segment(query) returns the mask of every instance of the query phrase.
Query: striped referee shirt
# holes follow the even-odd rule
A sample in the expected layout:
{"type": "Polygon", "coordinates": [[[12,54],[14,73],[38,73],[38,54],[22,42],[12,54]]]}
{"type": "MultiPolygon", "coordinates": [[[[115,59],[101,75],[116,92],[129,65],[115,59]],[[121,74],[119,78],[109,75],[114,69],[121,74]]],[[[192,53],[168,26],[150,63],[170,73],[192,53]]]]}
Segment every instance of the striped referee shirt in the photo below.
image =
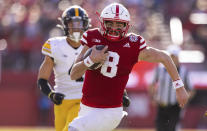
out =
{"type": "MultiPolygon", "coordinates": [[[[154,80],[153,78],[153,83],[157,83],[158,85],[156,97],[155,97],[157,102],[162,105],[173,105],[177,104],[176,96],[176,92],[174,88],[172,86],[172,80],[170,76],[164,66],[160,65],[156,70],[154,80]]],[[[184,66],[180,65],[180,67],[178,69],[179,74],[184,83],[185,87],[186,90],[190,90],[192,89],[192,85],[190,84],[188,72],[184,66]]]]}

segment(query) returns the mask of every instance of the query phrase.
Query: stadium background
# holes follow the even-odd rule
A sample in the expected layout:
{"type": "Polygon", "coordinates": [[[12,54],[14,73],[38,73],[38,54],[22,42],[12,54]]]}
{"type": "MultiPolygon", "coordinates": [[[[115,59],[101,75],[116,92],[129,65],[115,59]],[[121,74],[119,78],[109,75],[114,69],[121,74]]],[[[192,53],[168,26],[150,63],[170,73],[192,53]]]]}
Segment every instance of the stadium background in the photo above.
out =
{"type": "MultiPolygon", "coordinates": [[[[41,52],[41,45],[50,37],[62,35],[62,31],[55,26],[59,22],[57,18],[61,16],[62,11],[70,5],[77,4],[86,9],[91,19],[92,27],[98,27],[98,18],[94,12],[100,11],[112,1],[108,0],[0,0],[0,131],[7,131],[16,129],[16,127],[22,127],[19,131],[45,130],[52,130],[54,116],[53,115],[52,103],[44,96],[40,92],[36,85],[38,68],[43,59],[41,52]]],[[[114,0],[114,2],[119,2],[125,5],[131,14],[131,24],[132,26],[130,30],[143,36],[149,45],[161,49],[166,49],[167,45],[178,44],[184,50],[181,54],[181,61],[190,71],[190,78],[196,92],[194,97],[186,108],[182,113],[183,117],[181,121],[181,127],[187,129],[194,129],[193,131],[201,129],[207,130],[207,117],[203,116],[207,108],[207,63],[206,59],[207,53],[207,0],[114,0]]],[[[146,129],[153,129],[156,110],[147,93],[147,87],[152,79],[154,68],[158,65],[142,62],[135,66],[131,74],[127,87],[132,102],[130,107],[126,109],[129,113],[128,117],[123,119],[118,129],[139,129],[143,131],[146,129]]],[[[52,83],[53,77],[50,78],[52,83]]]]}

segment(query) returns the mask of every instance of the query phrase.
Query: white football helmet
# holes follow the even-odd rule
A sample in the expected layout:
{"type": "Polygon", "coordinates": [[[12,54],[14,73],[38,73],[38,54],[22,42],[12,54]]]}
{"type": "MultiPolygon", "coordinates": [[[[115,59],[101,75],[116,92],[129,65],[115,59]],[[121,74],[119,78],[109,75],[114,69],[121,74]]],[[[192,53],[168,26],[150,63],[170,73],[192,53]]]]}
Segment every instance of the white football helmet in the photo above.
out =
{"type": "Polygon", "coordinates": [[[130,15],[128,11],[122,4],[116,3],[112,3],[104,8],[100,15],[101,28],[101,32],[104,37],[111,41],[118,41],[125,37],[128,31],[130,19],[130,15]],[[121,29],[108,29],[105,24],[105,21],[110,21],[123,22],[125,26],[121,29]],[[113,31],[118,31],[119,36],[117,36],[109,35],[108,32],[112,30],[113,31]]]}

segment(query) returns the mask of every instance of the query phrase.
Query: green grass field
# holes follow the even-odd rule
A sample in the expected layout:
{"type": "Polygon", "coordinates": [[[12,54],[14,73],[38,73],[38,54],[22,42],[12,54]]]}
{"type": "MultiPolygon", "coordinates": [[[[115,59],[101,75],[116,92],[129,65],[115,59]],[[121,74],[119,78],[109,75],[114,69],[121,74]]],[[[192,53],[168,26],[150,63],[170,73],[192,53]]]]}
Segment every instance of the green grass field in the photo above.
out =
{"type": "MultiPolygon", "coordinates": [[[[40,127],[32,127],[34,128],[28,127],[11,127],[13,128],[7,127],[0,127],[0,131],[55,131],[54,128],[40,127]]],[[[113,130],[116,131],[154,131],[154,129],[115,129],[117,130],[113,130]]],[[[207,131],[206,129],[201,130],[203,129],[184,129],[180,131],[207,131]]]]}

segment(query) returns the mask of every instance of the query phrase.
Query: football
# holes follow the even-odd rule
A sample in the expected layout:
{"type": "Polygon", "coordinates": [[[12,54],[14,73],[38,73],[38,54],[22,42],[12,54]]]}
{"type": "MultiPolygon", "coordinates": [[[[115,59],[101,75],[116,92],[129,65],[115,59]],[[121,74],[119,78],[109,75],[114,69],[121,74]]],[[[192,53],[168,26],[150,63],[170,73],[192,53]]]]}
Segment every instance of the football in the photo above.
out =
{"type": "MultiPolygon", "coordinates": [[[[100,63],[95,63],[90,67],[88,68],[92,70],[97,69],[103,65],[100,63]]],[[[90,55],[92,51],[92,48],[89,48],[84,55],[83,59],[84,59],[90,55]]],[[[96,49],[98,50],[102,50],[105,46],[106,45],[96,45],[96,49]]],[[[107,52],[106,50],[105,54],[107,52]]]]}

